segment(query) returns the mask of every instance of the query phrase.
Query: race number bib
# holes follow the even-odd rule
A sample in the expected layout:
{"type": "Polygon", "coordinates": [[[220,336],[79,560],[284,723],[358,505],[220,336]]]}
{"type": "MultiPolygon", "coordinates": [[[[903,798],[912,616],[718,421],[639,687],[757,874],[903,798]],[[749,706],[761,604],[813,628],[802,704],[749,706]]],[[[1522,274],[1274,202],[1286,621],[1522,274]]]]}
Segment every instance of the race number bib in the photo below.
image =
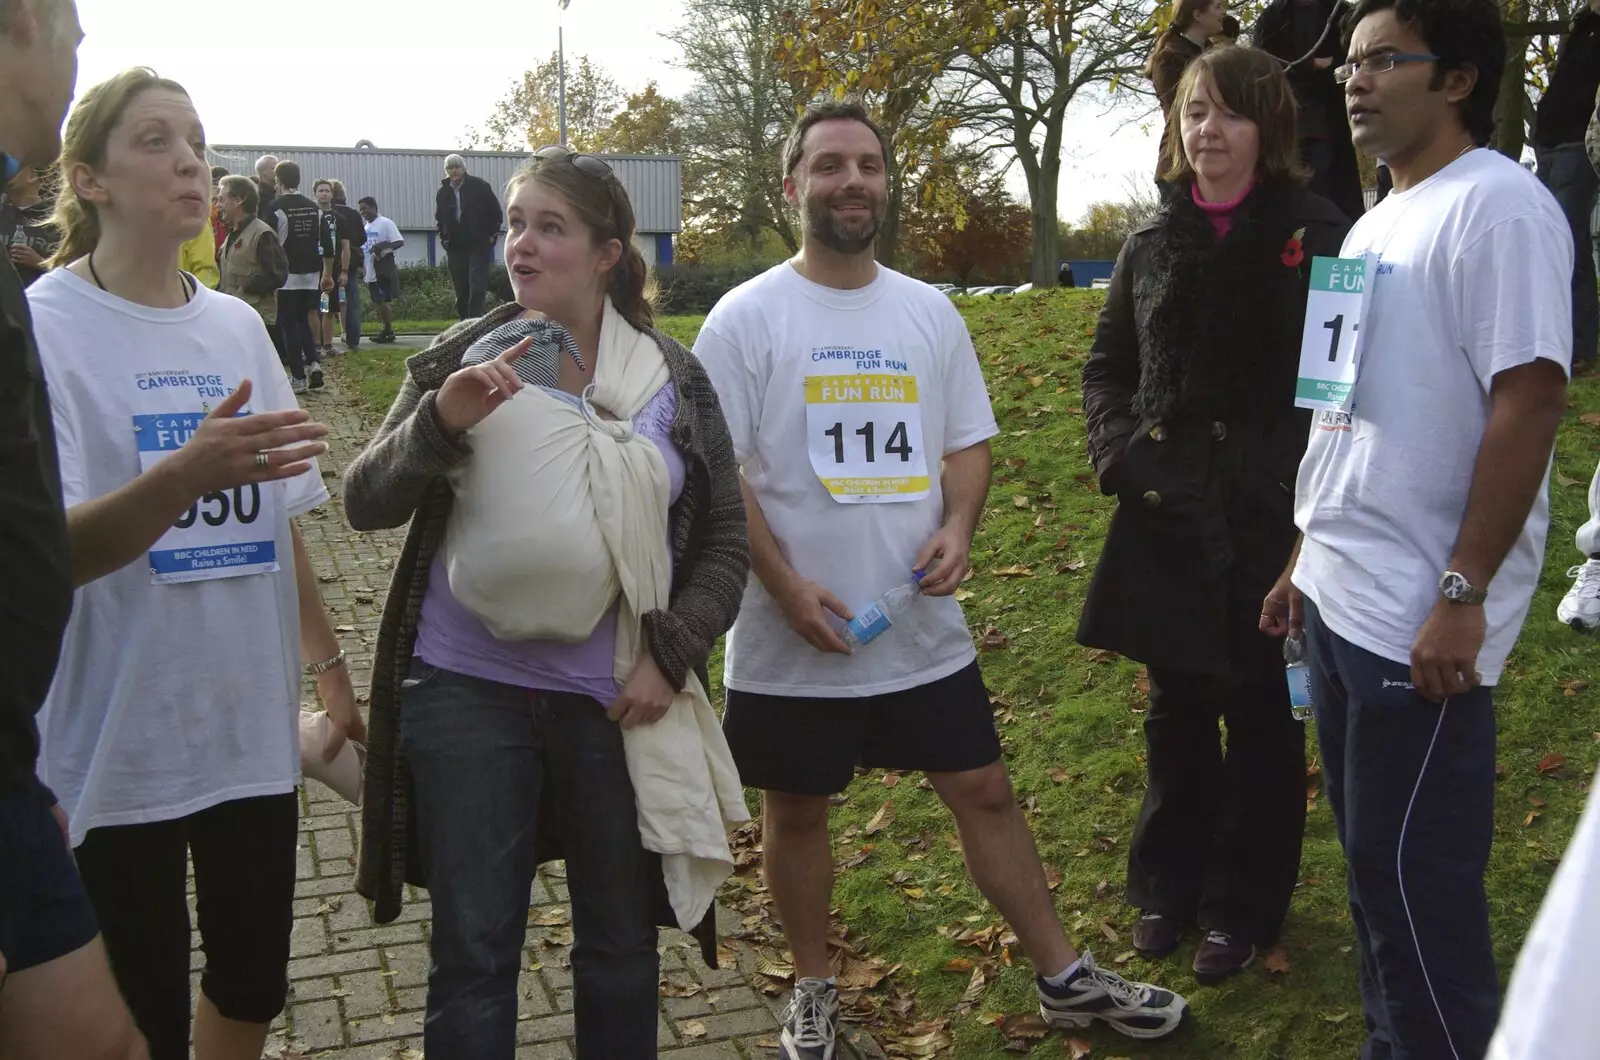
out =
{"type": "Polygon", "coordinates": [[[1376,271],[1376,255],[1369,254],[1362,258],[1339,258],[1317,257],[1313,259],[1295,400],[1297,408],[1347,413],[1351,410],[1363,349],[1361,325],[1370,301],[1370,291],[1376,271]]]}
{"type": "Polygon", "coordinates": [[[808,446],[812,469],[837,503],[884,503],[916,501],[927,496],[931,488],[924,445],[916,376],[894,364],[895,371],[885,367],[893,362],[872,359],[869,370],[858,370],[849,362],[839,363],[840,372],[805,376],[808,446]]]}
{"type": "MultiPolygon", "coordinates": [[[[191,582],[279,571],[275,550],[279,493],[275,484],[250,485],[208,494],[193,504],[155,544],[148,555],[151,580],[156,584],[191,582]]],[[[176,412],[133,416],[141,472],[149,470],[178,450],[197,430],[206,417],[206,412],[176,412]]]]}

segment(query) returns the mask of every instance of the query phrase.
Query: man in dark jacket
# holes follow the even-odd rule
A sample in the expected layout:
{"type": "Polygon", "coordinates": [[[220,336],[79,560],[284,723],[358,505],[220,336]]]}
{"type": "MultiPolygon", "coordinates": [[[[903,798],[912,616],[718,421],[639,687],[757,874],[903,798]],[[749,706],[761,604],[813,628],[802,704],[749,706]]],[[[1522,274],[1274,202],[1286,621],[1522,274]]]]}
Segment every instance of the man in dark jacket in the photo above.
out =
{"type": "Polygon", "coordinates": [[[1333,69],[1346,61],[1342,34],[1352,7],[1343,0],[1272,0],[1253,28],[1252,43],[1283,61],[1296,97],[1302,160],[1313,173],[1308,189],[1334,203],[1349,219],[1358,219],[1364,211],[1361,180],[1345,110],[1343,89],[1334,81],[1333,69]]]}
{"type": "MultiPolygon", "coordinates": [[[[61,809],[35,773],[40,746],[36,715],[51,684],[73,599],[73,567],[50,404],[23,288],[9,257],[0,254],[0,988],[0,1051],[17,1060],[64,1056],[94,1060],[141,1060],[148,1054],[114,982],[92,908],[76,870],[61,809]]],[[[0,6],[0,96],[10,101],[0,117],[0,181],[13,179],[23,165],[46,166],[60,153],[60,128],[73,93],[76,48],[82,37],[72,0],[15,0],[0,6]]]]}
{"type": "Polygon", "coordinates": [[[1600,181],[1586,154],[1584,144],[1586,128],[1596,109],[1596,95],[1600,85],[1600,0],[1593,0],[1576,14],[1561,44],[1556,65],[1537,108],[1533,134],[1538,176],[1558,201],[1569,222],[1575,250],[1573,286],[1573,369],[1594,368],[1600,337],[1600,297],[1597,292],[1590,221],[1600,181]]]}
{"type": "Polygon", "coordinates": [[[501,205],[491,186],[481,178],[468,174],[465,161],[458,153],[446,158],[444,178],[436,197],[436,220],[440,241],[448,254],[448,265],[455,290],[458,319],[480,317],[484,311],[489,269],[494,245],[504,217],[501,205]]]}

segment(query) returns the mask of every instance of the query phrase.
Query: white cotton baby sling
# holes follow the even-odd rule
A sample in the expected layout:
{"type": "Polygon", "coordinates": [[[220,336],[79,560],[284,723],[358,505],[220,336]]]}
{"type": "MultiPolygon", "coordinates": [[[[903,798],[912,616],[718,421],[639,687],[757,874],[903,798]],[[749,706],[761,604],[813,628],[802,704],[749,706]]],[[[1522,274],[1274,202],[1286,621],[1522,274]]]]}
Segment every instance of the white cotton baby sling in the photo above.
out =
{"type": "MultiPolygon", "coordinates": [[[[670,486],[666,466],[654,444],[634,433],[633,418],[670,378],[664,358],[654,338],[633,328],[608,300],[604,309],[594,381],[577,405],[529,386],[466,434],[472,454],[449,475],[455,499],[442,547],[451,593],[500,640],[585,640],[614,603],[618,606],[614,674],[624,684],[644,648],[641,615],[669,606],[671,572],[667,518],[670,486]]],[[[666,715],[658,722],[623,731],[644,848],[661,854],[667,891],[680,926],[688,931],[698,924],[733,865],[726,827],[749,819],[732,759],[701,682],[692,671],[666,715]]]]}

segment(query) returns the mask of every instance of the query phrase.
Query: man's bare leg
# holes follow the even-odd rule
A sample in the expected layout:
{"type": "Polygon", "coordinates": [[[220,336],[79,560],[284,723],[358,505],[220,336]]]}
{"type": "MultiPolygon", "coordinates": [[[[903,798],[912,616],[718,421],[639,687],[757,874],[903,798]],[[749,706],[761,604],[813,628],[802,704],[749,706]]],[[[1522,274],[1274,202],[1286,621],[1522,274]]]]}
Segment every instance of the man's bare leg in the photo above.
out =
{"type": "Polygon", "coordinates": [[[826,796],[798,796],[772,791],[763,792],[763,872],[794,960],[796,979],[809,978],[825,979],[832,975],[828,951],[830,904],[833,884],[833,861],[828,827],[830,802],[826,796]]]}
{"type": "Polygon", "coordinates": [[[1037,849],[1001,761],[988,766],[959,773],[929,773],[933,788],[955,815],[968,871],[975,885],[1011,925],[1038,974],[1049,977],[1063,972],[1079,958],[1068,940],[1053,904],[1037,849]]]}
{"type": "Polygon", "coordinates": [[[87,945],[58,959],[6,975],[0,995],[0,1057],[10,1060],[148,1060],[148,1052],[113,979],[103,942],[98,936],[87,945]]]}

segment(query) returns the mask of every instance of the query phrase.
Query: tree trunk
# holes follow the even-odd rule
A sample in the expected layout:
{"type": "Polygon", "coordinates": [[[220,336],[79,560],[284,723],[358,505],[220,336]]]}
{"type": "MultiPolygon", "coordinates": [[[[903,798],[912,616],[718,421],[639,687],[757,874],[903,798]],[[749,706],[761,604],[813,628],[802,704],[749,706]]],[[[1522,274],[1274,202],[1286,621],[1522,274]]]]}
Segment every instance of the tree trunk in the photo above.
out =
{"type": "Polygon", "coordinates": [[[1513,160],[1519,162],[1526,138],[1527,100],[1525,83],[1528,36],[1517,31],[1518,26],[1528,22],[1528,6],[1525,0],[1501,0],[1508,32],[1507,56],[1495,110],[1495,131],[1491,146],[1513,160]]]}
{"type": "Polygon", "coordinates": [[[1059,153],[1046,152],[1039,165],[1036,186],[1030,188],[1030,208],[1032,227],[1032,250],[1030,268],[1030,279],[1036,290],[1057,287],[1059,266],[1058,259],[1059,223],[1057,211],[1060,162],[1059,153]]]}
{"type": "Polygon", "coordinates": [[[896,162],[892,164],[888,185],[888,192],[884,220],[878,234],[876,248],[876,261],[889,268],[895,268],[901,225],[901,216],[904,194],[904,168],[896,162]]]}

